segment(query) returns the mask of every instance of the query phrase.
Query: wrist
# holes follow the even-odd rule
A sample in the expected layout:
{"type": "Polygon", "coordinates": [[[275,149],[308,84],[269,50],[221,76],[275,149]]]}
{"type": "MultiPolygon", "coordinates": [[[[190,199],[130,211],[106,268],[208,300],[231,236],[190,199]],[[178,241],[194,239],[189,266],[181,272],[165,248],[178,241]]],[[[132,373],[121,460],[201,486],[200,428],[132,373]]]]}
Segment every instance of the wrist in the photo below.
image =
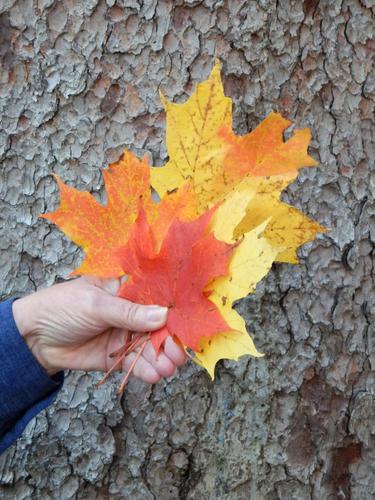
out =
{"type": "Polygon", "coordinates": [[[20,334],[35,358],[50,376],[56,374],[59,370],[52,366],[44,355],[42,336],[38,327],[36,317],[38,313],[38,304],[34,304],[34,294],[15,300],[13,303],[12,309],[15,322],[20,334]]]}

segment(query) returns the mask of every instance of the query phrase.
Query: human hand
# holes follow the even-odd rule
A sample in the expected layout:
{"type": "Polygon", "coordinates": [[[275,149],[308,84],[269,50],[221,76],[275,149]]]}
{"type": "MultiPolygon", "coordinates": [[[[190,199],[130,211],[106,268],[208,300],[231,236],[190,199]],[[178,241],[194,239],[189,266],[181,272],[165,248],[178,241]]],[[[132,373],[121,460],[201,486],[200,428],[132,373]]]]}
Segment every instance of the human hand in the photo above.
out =
{"type": "MultiPolygon", "coordinates": [[[[121,283],[120,279],[102,279],[87,277],[55,285],[14,301],[13,310],[16,325],[36,358],[51,376],[61,370],[70,369],[92,371],[108,371],[114,363],[114,359],[110,357],[111,353],[119,349],[123,344],[127,331],[145,332],[157,330],[166,323],[167,308],[156,306],[145,306],[134,304],[117,296],[121,283]]],[[[161,378],[173,375],[177,367],[186,362],[186,355],[181,347],[168,337],[158,358],[150,341],[146,345],[133,370],[135,376],[149,383],[157,383],[161,378]]],[[[127,355],[123,362],[123,369],[128,370],[135,358],[137,350],[127,355]]]]}

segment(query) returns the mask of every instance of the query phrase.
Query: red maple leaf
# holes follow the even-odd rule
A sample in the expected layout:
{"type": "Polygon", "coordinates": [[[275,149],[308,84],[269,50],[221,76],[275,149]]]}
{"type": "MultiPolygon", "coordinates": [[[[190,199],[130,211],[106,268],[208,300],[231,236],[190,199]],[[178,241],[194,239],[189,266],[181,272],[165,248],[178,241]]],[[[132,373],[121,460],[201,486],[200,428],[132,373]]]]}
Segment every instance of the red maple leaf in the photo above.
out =
{"type": "Polygon", "coordinates": [[[208,226],[214,212],[213,209],[193,221],[185,222],[177,219],[173,221],[162,243],[159,251],[155,250],[156,246],[152,230],[147,221],[145,213],[141,210],[127,245],[120,250],[119,257],[121,266],[130,279],[122,285],[119,295],[131,301],[147,305],[158,304],[169,308],[166,326],[151,334],[151,340],[157,353],[162,343],[168,335],[175,337],[184,345],[195,351],[199,350],[200,339],[204,337],[210,338],[219,332],[232,331],[214,304],[207,297],[207,285],[216,277],[228,275],[228,265],[232,252],[233,246],[217,240],[208,230],[208,226]]]}

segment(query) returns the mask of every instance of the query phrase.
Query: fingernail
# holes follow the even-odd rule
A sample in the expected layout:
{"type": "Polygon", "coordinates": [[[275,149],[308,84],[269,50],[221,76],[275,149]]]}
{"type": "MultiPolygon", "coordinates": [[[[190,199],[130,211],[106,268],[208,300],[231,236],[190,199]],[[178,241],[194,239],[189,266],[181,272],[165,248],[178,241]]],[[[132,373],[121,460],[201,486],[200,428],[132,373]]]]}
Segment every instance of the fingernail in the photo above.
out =
{"type": "Polygon", "coordinates": [[[167,307],[153,306],[149,306],[147,309],[146,315],[148,320],[155,322],[162,322],[166,320],[168,309],[167,307]]]}

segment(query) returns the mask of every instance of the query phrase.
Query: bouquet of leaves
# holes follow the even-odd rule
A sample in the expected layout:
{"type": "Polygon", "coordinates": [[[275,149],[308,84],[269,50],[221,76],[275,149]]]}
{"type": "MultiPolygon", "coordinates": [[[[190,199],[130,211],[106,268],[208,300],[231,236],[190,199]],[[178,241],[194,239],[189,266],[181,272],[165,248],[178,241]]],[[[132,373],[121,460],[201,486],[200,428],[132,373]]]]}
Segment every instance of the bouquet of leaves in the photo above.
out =
{"type": "MultiPolygon", "coordinates": [[[[232,132],[232,100],[224,95],[220,74],[220,65],[217,61],[208,79],[197,85],[191,97],[183,104],[170,103],[161,95],[166,113],[166,140],[169,159],[163,167],[150,167],[145,157],[141,160],[126,150],[118,162],[103,170],[108,202],[104,207],[88,192],[81,192],[66,185],[56,177],[61,193],[60,208],[43,216],[60,227],[75,243],[83,248],[85,256],[81,266],[72,273],[105,277],[128,276],[118,293],[122,297],[141,304],[158,304],[169,308],[166,326],[155,332],[144,334],[129,332],[122,348],[113,354],[114,364],[110,372],[121,364],[124,357],[134,349],[140,357],[146,342],[150,339],[157,354],[168,334],[183,345],[197,363],[207,370],[213,379],[216,362],[221,359],[237,359],[242,355],[261,356],[248,333],[243,318],[232,308],[233,302],[247,295],[267,273],[274,262],[297,263],[296,249],[302,244],[313,239],[323,228],[292,206],[279,200],[281,191],[296,178],[299,168],[317,164],[306,152],[311,138],[309,129],[298,130],[285,142],[282,135],[291,123],[273,111],[249,134],[238,136],[232,132]],[[151,187],[159,194],[160,202],[152,201],[151,187]]],[[[130,368],[120,388],[121,393],[131,372],[130,368]]]]}

